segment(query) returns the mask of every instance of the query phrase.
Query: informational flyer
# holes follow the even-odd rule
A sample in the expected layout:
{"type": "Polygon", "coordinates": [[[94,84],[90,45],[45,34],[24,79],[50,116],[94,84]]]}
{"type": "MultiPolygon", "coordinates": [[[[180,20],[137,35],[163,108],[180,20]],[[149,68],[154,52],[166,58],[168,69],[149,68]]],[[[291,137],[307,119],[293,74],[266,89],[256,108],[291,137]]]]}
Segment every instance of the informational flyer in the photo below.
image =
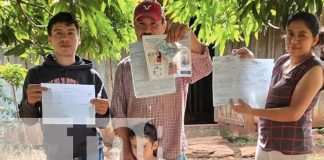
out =
{"type": "Polygon", "coordinates": [[[143,45],[148,71],[149,79],[152,80],[163,79],[167,78],[171,76],[182,77],[191,77],[192,71],[190,43],[190,33],[188,32],[180,41],[173,44],[166,42],[167,34],[159,35],[147,35],[143,36],[143,45]]]}
{"type": "Polygon", "coordinates": [[[151,81],[148,77],[148,69],[147,64],[145,61],[145,56],[143,47],[143,43],[139,42],[136,42],[129,45],[130,49],[131,68],[133,84],[134,88],[135,96],[137,98],[141,98],[155,96],[167,94],[174,93],[176,92],[175,79],[174,75],[164,79],[163,79],[151,81]]]}

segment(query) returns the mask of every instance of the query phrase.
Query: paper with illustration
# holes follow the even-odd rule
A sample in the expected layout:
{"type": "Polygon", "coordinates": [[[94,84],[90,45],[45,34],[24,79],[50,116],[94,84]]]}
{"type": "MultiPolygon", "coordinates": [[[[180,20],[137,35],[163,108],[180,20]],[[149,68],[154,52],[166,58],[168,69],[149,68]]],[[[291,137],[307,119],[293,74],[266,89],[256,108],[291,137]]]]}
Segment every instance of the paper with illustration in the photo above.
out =
{"type": "Polygon", "coordinates": [[[134,88],[134,93],[136,98],[141,98],[155,96],[173,93],[177,92],[176,91],[175,80],[174,76],[163,79],[151,81],[149,80],[147,63],[145,61],[145,56],[144,52],[143,43],[139,42],[134,42],[136,43],[132,43],[129,45],[130,51],[130,55],[131,63],[130,61],[132,75],[132,79],[134,88]]]}
{"type": "Polygon", "coordinates": [[[94,105],[89,102],[95,97],[95,90],[94,85],[67,84],[42,83],[40,86],[48,88],[48,91],[42,92],[42,105],[43,123],[46,124],[95,124],[95,109],[94,105]]]}
{"type": "Polygon", "coordinates": [[[190,44],[190,33],[188,32],[180,41],[173,44],[166,42],[166,34],[162,35],[147,35],[143,36],[143,46],[145,54],[145,57],[148,69],[148,75],[150,80],[162,79],[167,78],[172,76],[181,77],[191,77],[192,72],[190,44]]]}
{"type": "Polygon", "coordinates": [[[245,60],[241,60],[237,57],[233,56],[222,56],[220,57],[213,57],[213,105],[218,106],[227,105],[230,99],[236,101],[240,98],[253,107],[260,108],[264,108],[266,101],[271,80],[272,71],[274,64],[274,59],[261,59],[245,60]]]}

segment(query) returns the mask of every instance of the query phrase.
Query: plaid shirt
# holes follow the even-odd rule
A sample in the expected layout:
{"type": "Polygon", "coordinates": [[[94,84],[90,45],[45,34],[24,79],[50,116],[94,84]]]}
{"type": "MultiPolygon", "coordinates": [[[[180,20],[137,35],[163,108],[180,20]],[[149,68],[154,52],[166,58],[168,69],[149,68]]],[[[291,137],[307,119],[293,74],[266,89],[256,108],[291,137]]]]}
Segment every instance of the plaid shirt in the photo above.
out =
{"type": "Polygon", "coordinates": [[[162,136],[159,140],[159,144],[163,151],[163,157],[169,159],[174,159],[179,156],[182,150],[185,146],[184,119],[184,115],[186,106],[188,86],[211,73],[212,69],[212,62],[209,53],[207,46],[204,51],[203,55],[192,53],[192,77],[188,78],[176,78],[176,91],[175,93],[158,96],[143,98],[136,98],[134,94],[129,57],[122,60],[119,64],[116,72],[114,88],[112,96],[111,108],[110,108],[112,118],[153,118],[152,122],[157,128],[158,132],[162,130],[162,136]]]}
{"type": "MultiPolygon", "coordinates": [[[[261,118],[259,122],[260,127],[259,130],[259,146],[262,150],[267,151],[278,151],[284,154],[289,155],[308,154],[313,152],[312,127],[312,109],[315,105],[318,99],[318,94],[317,94],[303,115],[298,121],[292,122],[281,122],[273,121],[261,118]]],[[[279,58],[274,67],[272,75],[272,81],[270,85],[266,107],[269,108],[289,106],[291,101],[292,95],[296,86],[301,78],[305,75],[308,70],[317,65],[323,65],[320,59],[314,55],[288,73],[288,74],[284,76],[282,67],[284,63],[290,59],[290,55],[286,54],[279,58]]]]}

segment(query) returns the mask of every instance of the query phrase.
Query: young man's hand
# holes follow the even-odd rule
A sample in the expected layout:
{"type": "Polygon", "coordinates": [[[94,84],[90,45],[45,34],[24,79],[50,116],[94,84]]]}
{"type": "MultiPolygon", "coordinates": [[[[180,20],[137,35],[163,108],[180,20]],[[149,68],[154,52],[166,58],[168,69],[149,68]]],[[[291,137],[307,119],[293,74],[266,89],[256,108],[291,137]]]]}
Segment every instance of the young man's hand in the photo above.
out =
{"type": "Polygon", "coordinates": [[[41,101],[42,99],[42,93],[43,91],[47,91],[48,89],[44,87],[40,87],[42,86],[39,84],[29,84],[27,87],[27,101],[29,105],[34,106],[35,106],[36,103],[41,101]]]}
{"type": "Polygon", "coordinates": [[[95,105],[95,110],[97,114],[101,115],[105,115],[109,107],[109,103],[108,99],[101,99],[95,98],[90,101],[90,102],[95,105]]]}

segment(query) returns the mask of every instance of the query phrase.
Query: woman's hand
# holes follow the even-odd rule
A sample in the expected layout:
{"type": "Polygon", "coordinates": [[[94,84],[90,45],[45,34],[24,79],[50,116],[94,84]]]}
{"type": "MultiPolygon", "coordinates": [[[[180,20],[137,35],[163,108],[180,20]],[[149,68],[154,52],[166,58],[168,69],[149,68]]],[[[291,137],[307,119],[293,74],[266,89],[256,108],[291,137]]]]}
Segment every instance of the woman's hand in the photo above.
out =
{"type": "Polygon", "coordinates": [[[239,49],[233,49],[232,51],[232,55],[235,56],[239,56],[239,58],[243,60],[251,59],[255,58],[254,57],[253,51],[252,53],[249,49],[245,48],[247,47],[243,47],[239,49]]]}
{"type": "Polygon", "coordinates": [[[239,113],[246,114],[250,114],[252,109],[251,106],[244,102],[245,101],[241,100],[240,98],[238,103],[234,103],[232,99],[230,101],[230,105],[231,109],[233,109],[235,111],[239,113]]]}

